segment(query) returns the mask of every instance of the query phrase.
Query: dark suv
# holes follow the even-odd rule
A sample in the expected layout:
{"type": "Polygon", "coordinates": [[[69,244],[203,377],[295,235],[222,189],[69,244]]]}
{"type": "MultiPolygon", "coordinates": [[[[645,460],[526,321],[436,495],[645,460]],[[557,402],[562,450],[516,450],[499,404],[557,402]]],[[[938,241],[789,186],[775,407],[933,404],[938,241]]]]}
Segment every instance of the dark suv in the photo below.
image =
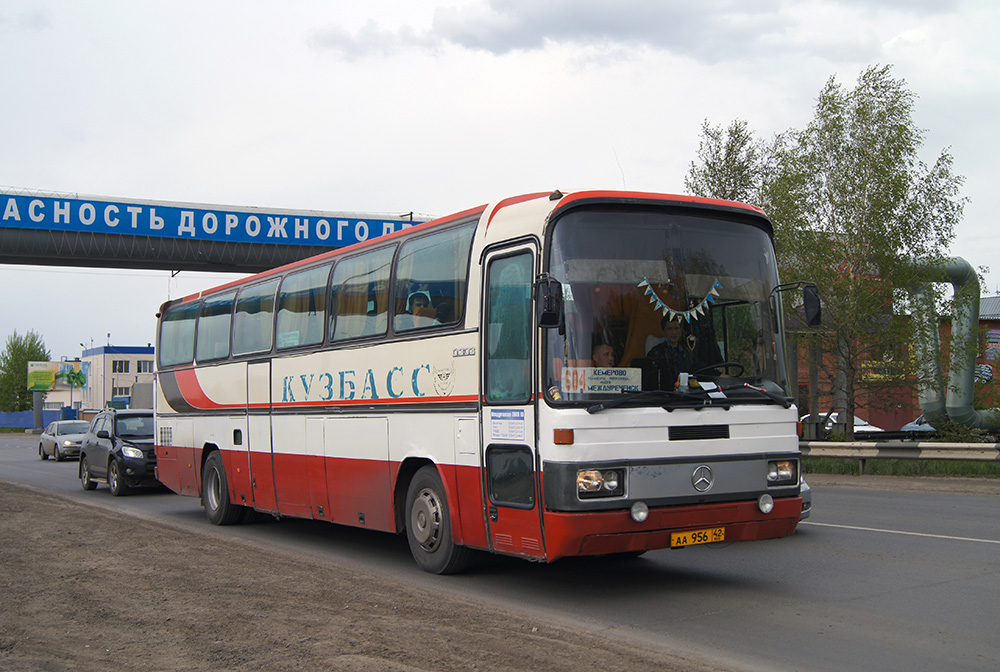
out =
{"type": "Polygon", "coordinates": [[[112,494],[116,496],[126,494],[131,487],[159,485],[155,475],[156,460],[153,440],[154,426],[152,410],[124,410],[106,409],[93,418],[88,432],[81,443],[79,477],[84,490],[95,490],[99,481],[106,482],[112,494]]]}

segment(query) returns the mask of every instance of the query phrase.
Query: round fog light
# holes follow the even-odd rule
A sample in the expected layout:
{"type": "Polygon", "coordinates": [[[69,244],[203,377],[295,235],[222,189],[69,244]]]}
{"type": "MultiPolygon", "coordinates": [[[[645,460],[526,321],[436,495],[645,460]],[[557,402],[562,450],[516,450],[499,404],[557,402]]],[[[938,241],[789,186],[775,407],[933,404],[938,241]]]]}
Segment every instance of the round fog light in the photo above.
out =
{"type": "Polygon", "coordinates": [[[759,497],[757,504],[759,509],[762,513],[767,514],[771,512],[774,506],[774,502],[772,496],[768,494],[764,494],[759,497]]]}
{"type": "Polygon", "coordinates": [[[640,501],[633,504],[630,510],[630,514],[633,520],[638,523],[642,523],[647,519],[649,511],[648,507],[645,503],[640,501]]]}

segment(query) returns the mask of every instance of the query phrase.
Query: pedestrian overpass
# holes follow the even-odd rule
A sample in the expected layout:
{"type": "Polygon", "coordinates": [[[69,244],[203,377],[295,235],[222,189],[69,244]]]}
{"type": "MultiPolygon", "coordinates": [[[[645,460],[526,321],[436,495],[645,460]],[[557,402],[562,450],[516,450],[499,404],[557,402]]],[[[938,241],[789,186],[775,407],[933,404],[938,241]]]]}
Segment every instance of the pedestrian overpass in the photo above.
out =
{"type": "Polygon", "coordinates": [[[113,198],[0,187],[0,264],[8,264],[251,273],[263,271],[332,249],[346,246],[406,228],[429,218],[405,214],[329,212],[211,205],[113,198]]]}

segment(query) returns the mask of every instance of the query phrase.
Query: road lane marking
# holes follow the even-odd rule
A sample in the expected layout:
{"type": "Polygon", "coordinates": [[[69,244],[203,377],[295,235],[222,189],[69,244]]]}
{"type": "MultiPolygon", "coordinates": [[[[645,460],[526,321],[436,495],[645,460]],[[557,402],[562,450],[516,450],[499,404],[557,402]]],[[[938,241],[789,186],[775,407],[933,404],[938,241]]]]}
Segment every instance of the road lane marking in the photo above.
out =
{"type": "Polygon", "coordinates": [[[807,521],[802,521],[799,525],[810,525],[852,530],[892,534],[950,540],[965,541],[1000,545],[1000,540],[983,539],[934,534],[921,533],[855,526],[832,524],[822,523],[807,521]]]}

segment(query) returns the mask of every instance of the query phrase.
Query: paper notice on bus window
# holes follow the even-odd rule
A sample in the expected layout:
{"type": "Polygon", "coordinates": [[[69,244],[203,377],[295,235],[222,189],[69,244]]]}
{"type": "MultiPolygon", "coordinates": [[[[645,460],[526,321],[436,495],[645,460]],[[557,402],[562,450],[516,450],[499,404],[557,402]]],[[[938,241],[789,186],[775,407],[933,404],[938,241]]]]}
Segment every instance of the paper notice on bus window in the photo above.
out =
{"type": "Polygon", "coordinates": [[[727,399],[726,395],[719,388],[714,382],[706,381],[698,381],[700,387],[707,392],[709,397],[720,399],[727,399]]]}
{"type": "Polygon", "coordinates": [[[639,391],[641,387],[641,370],[637,368],[606,368],[584,367],[564,367],[562,378],[562,391],[568,393],[619,393],[623,391],[639,391]]]}
{"type": "Polygon", "coordinates": [[[491,409],[490,418],[491,438],[495,441],[525,441],[525,414],[523,409],[491,409]]]}

